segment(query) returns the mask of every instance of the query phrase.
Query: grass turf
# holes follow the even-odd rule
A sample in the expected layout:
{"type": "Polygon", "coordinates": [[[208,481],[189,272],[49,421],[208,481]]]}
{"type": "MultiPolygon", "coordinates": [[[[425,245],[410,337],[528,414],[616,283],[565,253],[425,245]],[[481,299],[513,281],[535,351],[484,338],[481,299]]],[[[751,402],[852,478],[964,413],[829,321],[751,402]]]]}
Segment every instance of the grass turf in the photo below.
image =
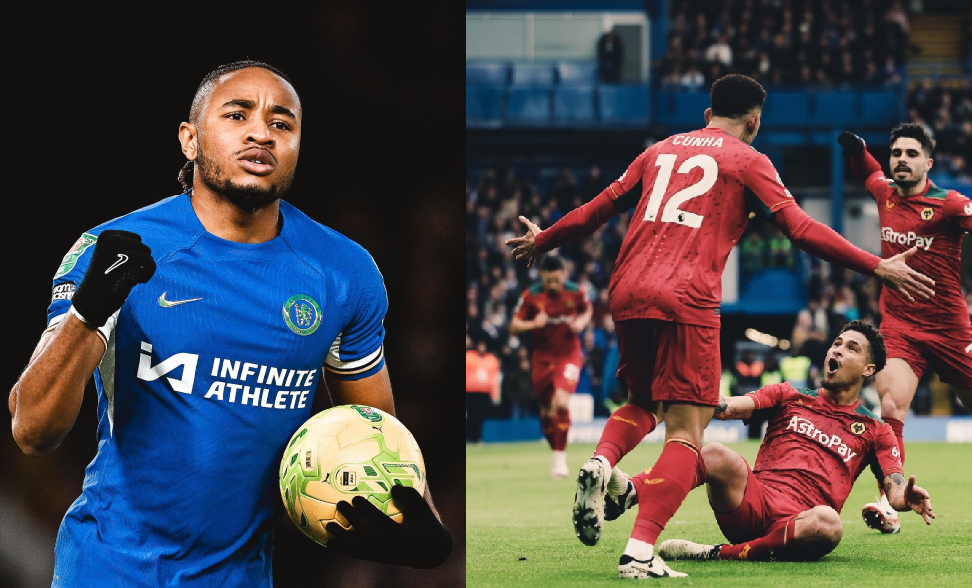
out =
{"type": "MultiPolygon", "coordinates": [[[[688,573],[690,577],[654,580],[682,586],[757,587],[873,587],[972,586],[972,514],[966,501],[972,481],[972,444],[916,443],[907,444],[905,475],[916,475],[918,484],[928,489],[937,517],[929,527],[915,513],[901,513],[902,531],[896,535],[884,535],[865,526],[859,512],[864,503],[876,500],[877,486],[869,469],[862,472],[841,514],[845,532],[839,546],[822,560],[807,563],[722,561],[708,562],[672,562],[672,569],[688,573]]],[[[550,476],[550,452],[544,442],[466,445],[467,587],[576,587],[618,586],[617,563],[633,526],[634,512],[626,513],[620,520],[606,523],[600,542],[594,547],[585,546],[575,537],[570,517],[576,481],[571,477],[555,481],[550,476]]],[[[703,543],[724,542],[707,502],[704,489],[692,490],[659,539],[682,538],[703,543]]],[[[620,466],[631,475],[655,463],[662,444],[644,443],[623,459],[620,466]]],[[[567,449],[568,464],[573,472],[593,453],[594,444],[574,444],[567,449]]],[[[759,443],[752,441],[727,444],[753,464],[759,443]]]]}

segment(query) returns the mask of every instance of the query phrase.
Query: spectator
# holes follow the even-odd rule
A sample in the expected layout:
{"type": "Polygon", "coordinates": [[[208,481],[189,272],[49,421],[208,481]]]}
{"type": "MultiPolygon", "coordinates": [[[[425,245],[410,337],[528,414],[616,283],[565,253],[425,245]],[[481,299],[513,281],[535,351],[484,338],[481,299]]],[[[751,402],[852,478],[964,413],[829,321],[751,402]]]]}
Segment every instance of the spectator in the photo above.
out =
{"type": "Polygon", "coordinates": [[[526,347],[520,346],[504,364],[501,391],[502,403],[512,418],[517,419],[536,415],[535,407],[536,403],[533,392],[530,358],[526,347]]]}
{"type": "Polygon", "coordinates": [[[621,78],[621,74],[623,59],[623,45],[620,39],[612,29],[604,33],[600,38],[597,44],[597,48],[598,70],[601,81],[607,83],[618,83],[621,78]]]}
{"type": "Polygon", "coordinates": [[[478,341],[475,349],[467,347],[466,356],[466,404],[467,410],[466,433],[466,442],[481,443],[483,422],[491,404],[500,399],[500,363],[496,355],[491,352],[485,341],[478,341]]]}

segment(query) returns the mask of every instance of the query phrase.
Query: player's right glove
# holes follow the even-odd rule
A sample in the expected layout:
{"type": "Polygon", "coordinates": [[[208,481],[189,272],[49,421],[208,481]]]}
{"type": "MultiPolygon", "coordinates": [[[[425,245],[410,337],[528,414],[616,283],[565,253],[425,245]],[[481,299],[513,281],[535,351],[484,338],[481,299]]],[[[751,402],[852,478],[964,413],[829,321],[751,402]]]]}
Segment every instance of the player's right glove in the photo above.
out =
{"type": "Polygon", "coordinates": [[[395,522],[361,495],[355,496],[350,503],[341,500],[336,508],[351,523],[352,529],[346,530],[333,520],[324,527],[330,535],[327,546],[354,558],[427,569],[439,566],[447,559],[453,548],[454,538],[450,530],[440,522],[423,496],[413,487],[394,485],[391,489],[391,494],[400,507],[404,518],[401,523],[395,522]]]}
{"type": "Polygon", "coordinates": [[[139,235],[128,231],[106,230],[99,235],[93,251],[91,261],[85,275],[72,298],[74,310],[88,323],[100,328],[122,306],[134,286],[148,281],[155,272],[156,266],[149,247],[142,243],[139,235]]]}
{"type": "Polygon", "coordinates": [[[865,148],[865,143],[862,138],[855,134],[844,131],[838,137],[838,142],[843,148],[844,155],[849,156],[853,156],[862,152],[865,148]]]}

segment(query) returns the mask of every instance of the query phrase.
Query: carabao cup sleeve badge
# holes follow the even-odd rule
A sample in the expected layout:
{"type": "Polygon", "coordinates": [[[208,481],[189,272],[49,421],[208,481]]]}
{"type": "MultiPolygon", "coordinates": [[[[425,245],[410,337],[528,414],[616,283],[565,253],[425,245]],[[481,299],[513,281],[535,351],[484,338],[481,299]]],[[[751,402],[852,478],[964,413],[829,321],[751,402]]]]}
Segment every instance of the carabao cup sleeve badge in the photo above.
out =
{"type": "Polygon", "coordinates": [[[322,316],[321,308],[315,299],[305,294],[297,294],[287,299],[283,306],[283,317],[288,327],[295,333],[302,336],[306,336],[315,332],[321,324],[322,316]]]}

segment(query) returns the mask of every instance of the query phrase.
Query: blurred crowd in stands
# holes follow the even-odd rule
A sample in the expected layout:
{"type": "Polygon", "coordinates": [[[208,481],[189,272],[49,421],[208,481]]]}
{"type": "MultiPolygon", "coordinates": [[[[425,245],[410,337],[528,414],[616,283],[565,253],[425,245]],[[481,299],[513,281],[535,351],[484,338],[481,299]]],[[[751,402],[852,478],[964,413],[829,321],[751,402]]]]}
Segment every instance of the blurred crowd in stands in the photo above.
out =
{"type": "Polygon", "coordinates": [[[899,86],[903,80],[903,68],[910,50],[908,15],[900,0],[727,0],[719,3],[702,0],[674,0],[671,8],[666,51],[653,65],[663,88],[706,91],[715,79],[731,72],[747,74],[765,85],[788,85],[838,87],[846,85],[899,86]]]}
{"type": "Polygon", "coordinates": [[[926,78],[916,80],[907,94],[909,121],[924,125],[936,141],[936,147],[933,157],[935,163],[930,173],[933,180],[939,183],[956,181],[964,183],[972,182],[972,94],[968,77],[952,81],[940,80],[936,81],[926,78]]]}

